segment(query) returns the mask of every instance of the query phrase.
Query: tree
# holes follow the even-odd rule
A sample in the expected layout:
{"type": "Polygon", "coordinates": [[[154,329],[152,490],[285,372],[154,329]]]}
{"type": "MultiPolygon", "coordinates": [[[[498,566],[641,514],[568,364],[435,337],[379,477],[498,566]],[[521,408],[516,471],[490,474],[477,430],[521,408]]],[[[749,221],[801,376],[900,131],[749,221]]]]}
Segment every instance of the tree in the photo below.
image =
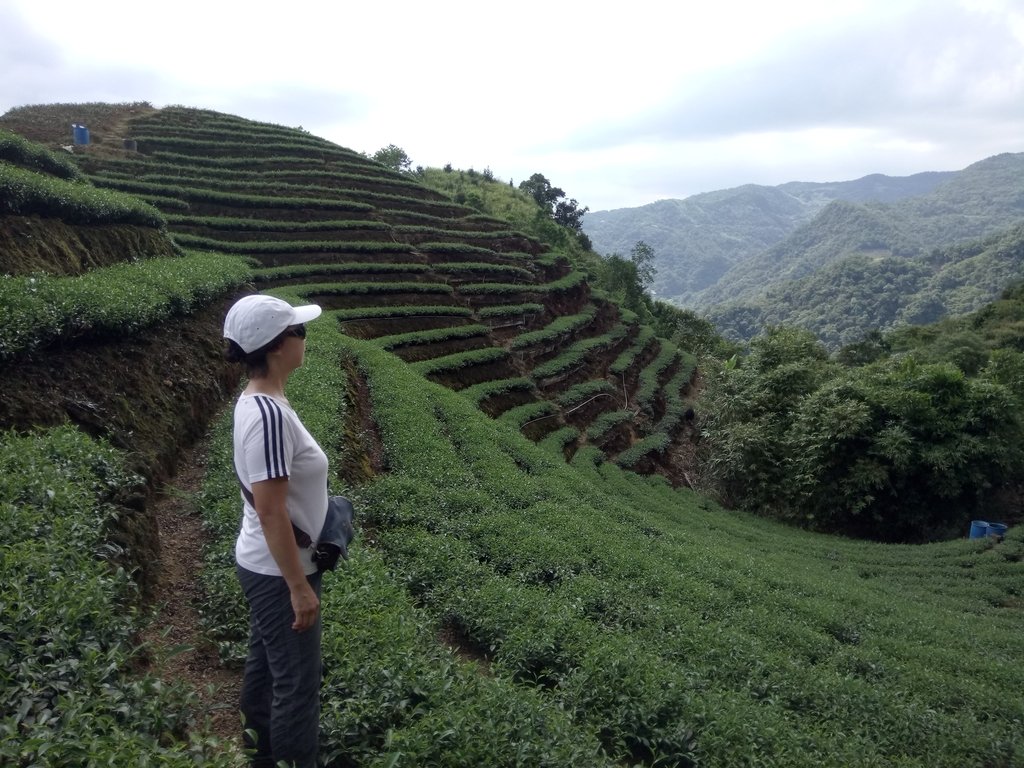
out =
{"type": "Polygon", "coordinates": [[[578,233],[582,232],[582,217],[590,210],[587,206],[580,208],[576,199],[565,199],[565,192],[560,188],[552,186],[551,182],[542,174],[534,173],[530,178],[520,183],[519,189],[530,195],[541,209],[557,223],[578,233]]]}
{"type": "Polygon", "coordinates": [[[1020,476],[1022,461],[1020,446],[1024,437],[1019,406],[1010,390],[994,377],[969,378],[952,363],[921,364],[912,357],[888,359],[860,368],[848,369],[800,403],[787,433],[786,467],[793,511],[821,530],[890,541],[922,541],[956,535],[972,517],[993,511],[999,490],[1020,476]]]}
{"type": "Polygon", "coordinates": [[[393,144],[392,144],[378,150],[372,157],[372,159],[398,172],[406,172],[410,170],[412,163],[411,159],[405,151],[399,147],[393,144]]]}
{"type": "Polygon", "coordinates": [[[1018,483],[1024,470],[1024,418],[1017,390],[1024,379],[1024,357],[1014,350],[997,356],[977,377],[969,377],[952,362],[921,362],[914,354],[884,358],[862,367],[846,367],[829,359],[823,346],[808,332],[775,327],[751,342],[750,353],[732,370],[711,360],[705,367],[706,390],[702,398],[702,483],[725,502],[821,531],[888,541],[923,541],[957,536],[969,519],[1001,509],[1001,491],[1018,483]]]}
{"type": "Polygon", "coordinates": [[[643,302],[643,293],[638,284],[635,264],[617,254],[613,253],[604,259],[600,286],[614,297],[618,298],[623,306],[635,312],[639,311],[643,302]]]}
{"type": "Polygon", "coordinates": [[[631,260],[636,267],[637,279],[640,286],[645,292],[649,290],[656,276],[655,257],[654,249],[643,241],[639,239],[632,248],[630,255],[631,260]]]}
{"type": "Polygon", "coordinates": [[[561,225],[578,232],[582,231],[582,217],[589,211],[589,207],[584,207],[580,209],[576,200],[572,199],[567,201],[563,200],[558,201],[555,205],[553,216],[554,220],[561,225]]]}
{"type": "Polygon", "coordinates": [[[520,183],[519,189],[530,195],[542,209],[551,213],[557,200],[565,196],[564,190],[552,186],[550,181],[540,173],[534,173],[526,180],[520,183]]]}
{"type": "Polygon", "coordinates": [[[861,340],[847,345],[841,348],[836,355],[837,361],[848,367],[866,365],[889,355],[891,351],[891,345],[883,336],[880,330],[874,329],[865,334],[861,340]]]}

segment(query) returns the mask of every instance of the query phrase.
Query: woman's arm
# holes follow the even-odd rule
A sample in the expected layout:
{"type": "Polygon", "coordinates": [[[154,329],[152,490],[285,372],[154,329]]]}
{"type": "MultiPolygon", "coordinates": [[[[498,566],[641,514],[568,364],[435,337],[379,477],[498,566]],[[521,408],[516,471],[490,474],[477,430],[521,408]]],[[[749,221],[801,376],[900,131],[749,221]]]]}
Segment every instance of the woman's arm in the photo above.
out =
{"type": "Polygon", "coordinates": [[[295,619],[291,629],[303,631],[314,625],[319,609],[319,599],[307,580],[300,558],[286,504],[288,485],[288,478],[277,478],[253,483],[252,488],[255,506],[270,552],[282,573],[289,588],[295,619]]]}

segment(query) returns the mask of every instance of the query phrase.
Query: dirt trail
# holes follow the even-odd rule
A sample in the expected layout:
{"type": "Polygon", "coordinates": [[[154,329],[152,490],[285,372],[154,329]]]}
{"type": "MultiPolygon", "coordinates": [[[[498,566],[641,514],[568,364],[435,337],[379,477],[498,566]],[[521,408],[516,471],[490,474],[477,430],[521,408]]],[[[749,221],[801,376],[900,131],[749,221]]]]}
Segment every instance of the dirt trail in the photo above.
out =
{"type": "Polygon", "coordinates": [[[220,663],[216,648],[203,638],[196,604],[203,598],[197,576],[203,567],[201,554],[204,536],[198,500],[205,471],[205,445],[198,445],[181,457],[177,472],[152,502],[152,512],[158,521],[161,552],[158,580],[154,592],[155,620],[142,632],[142,639],[150,649],[151,665],[149,671],[163,680],[187,683],[196,693],[200,702],[199,721],[208,721],[211,732],[237,744],[240,733],[238,702],[242,675],[240,670],[225,669],[220,663]],[[172,654],[173,649],[182,647],[186,649],[172,654]]]}

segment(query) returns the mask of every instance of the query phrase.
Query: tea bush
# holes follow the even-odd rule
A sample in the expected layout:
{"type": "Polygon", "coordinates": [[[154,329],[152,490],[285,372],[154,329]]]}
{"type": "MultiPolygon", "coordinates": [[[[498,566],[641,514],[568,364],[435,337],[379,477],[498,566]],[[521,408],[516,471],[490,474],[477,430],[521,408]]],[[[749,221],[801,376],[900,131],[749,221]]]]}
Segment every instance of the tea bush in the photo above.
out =
{"type": "Polygon", "coordinates": [[[583,328],[593,321],[597,311],[595,305],[588,305],[583,312],[573,315],[566,315],[558,317],[542,329],[518,335],[513,340],[509,348],[513,350],[521,349],[540,344],[552,342],[583,328]]]}
{"type": "Polygon", "coordinates": [[[1015,764],[1021,757],[1024,704],[1005,698],[1024,678],[1012,661],[1020,621],[1005,609],[977,603],[979,584],[964,572],[984,566],[994,602],[1020,595],[1019,561],[997,559],[989,542],[895,549],[803,533],[735,512],[727,513],[698,497],[602,463],[596,449],[581,449],[570,466],[455,401],[451,392],[420,384],[361,342],[345,341],[364,360],[392,473],[363,489],[382,553],[402,577],[408,590],[438,622],[457,628],[466,647],[478,649],[498,678],[511,677],[568,707],[577,723],[598,730],[604,751],[615,760],[653,765],[759,763],[798,766],[823,763],[862,766],[1015,764]],[[974,658],[975,675],[964,676],[957,657],[975,647],[982,635],[989,654],[974,658]],[[967,562],[929,584],[948,567],[944,563],[967,562]]]}
{"type": "Polygon", "coordinates": [[[0,765],[58,767],[76,765],[231,766],[237,761],[231,749],[203,731],[194,716],[195,696],[179,684],[168,684],[136,670],[140,660],[136,644],[138,595],[130,576],[111,562],[117,552],[107,540],[108,530],[118,522],[118,491],[135,487],[142,480],[126,471],[121,456],[109,446],[95,441],[69,426],[27,435],[0,435],[0,737],[0,765]]]}
{"type": "Polygon", "coordinates": [[[383,348],[391,351],[400,348],[424,344],[432,344],[445,341],[465,339],[485,335],[489,332],[489,327],[481,325],[473,324],[399,334],[377,337],[374,341],[383,348]]]}
{"type": "Polygon", "coordinates": [[[18,135],[6,130],[0,129],[0,160],[33,171],[39,172],[72,181],[80,180],[83,176],[70,157],[59,155],[34,142],[29,141],[18,135]]]}
{"type": "Polygon", "coordinates": [[[110,334],[130,334],[175,315],[188,312],[242,284],[252,273],[244,259],[195,253],[181,257],[151,259],[92,270],[77,277],[29,276],[0,276],[0,303],[6,310],[5,322],[0,329],[0,361],[61,339],[67,341],[78,337],[110,334]]]}
{"type": "Polygon", "coordinates": [[[460,394],[476,404],[480,403],[488,397],[504,394],[518,390],[532,390],[534,386],[532,380],[524,377],[517,377],[508,379],[494,379],[470,386],[460,390],[460,394]]]}
{"type": "Polygon", "coordinates": [[[165,227],[165,220],[157,209],[133,196],[98,188],[88,184],[45,175],[0,161],[0,213],[20,215],[37,215],[56,218],[75,224],[129,224],[157,228],[165,227]]]}

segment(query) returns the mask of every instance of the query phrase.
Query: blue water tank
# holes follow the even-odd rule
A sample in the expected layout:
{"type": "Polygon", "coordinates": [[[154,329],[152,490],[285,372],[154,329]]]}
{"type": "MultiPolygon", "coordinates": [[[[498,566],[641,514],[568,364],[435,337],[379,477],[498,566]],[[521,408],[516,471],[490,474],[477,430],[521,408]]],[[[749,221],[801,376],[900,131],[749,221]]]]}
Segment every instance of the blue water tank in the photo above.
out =
{"type": "Polygon", "coordinates": [[[1004,536],[1007,530],[1007,525],[1002,523],[989,523],[987,534],[993,536],[1001,537],[1004,536]]]}
{"type": "Polygon", "coordinates": [[[72,124],[73,134],[73,143],[77,145],[87,145],[90,141],[88,128],[86,126],[78,124],[72,124]]]}
{"type": "Polygon", "coordinates": [[[977,520],[972,521],[969,536],[970,539],[983,538],[988,535],[989,524],[986,521],[977,520]]]}

